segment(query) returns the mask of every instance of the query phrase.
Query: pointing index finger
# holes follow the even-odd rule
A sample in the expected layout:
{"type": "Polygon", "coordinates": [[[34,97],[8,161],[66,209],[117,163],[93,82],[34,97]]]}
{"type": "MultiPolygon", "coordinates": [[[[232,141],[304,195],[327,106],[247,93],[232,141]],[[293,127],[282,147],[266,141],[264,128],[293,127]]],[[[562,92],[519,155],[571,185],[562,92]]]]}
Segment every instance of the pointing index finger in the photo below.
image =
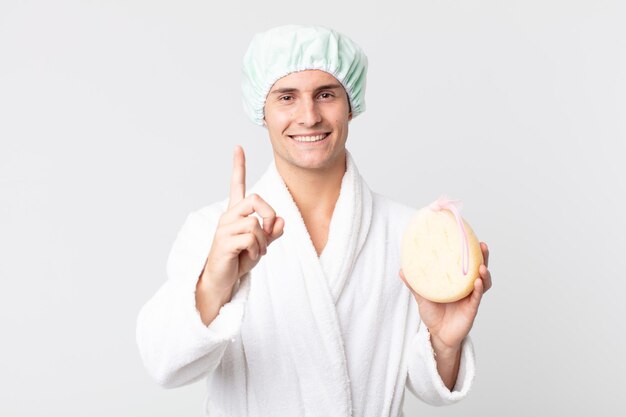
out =
{"type": "Polygon", "coordinates": [[[237,145],[234,150],[233,159],[233,169],[230,186],[229,207],[230,208],[245,198],[245,156],[243,148],[239,145],[237,145]]]}

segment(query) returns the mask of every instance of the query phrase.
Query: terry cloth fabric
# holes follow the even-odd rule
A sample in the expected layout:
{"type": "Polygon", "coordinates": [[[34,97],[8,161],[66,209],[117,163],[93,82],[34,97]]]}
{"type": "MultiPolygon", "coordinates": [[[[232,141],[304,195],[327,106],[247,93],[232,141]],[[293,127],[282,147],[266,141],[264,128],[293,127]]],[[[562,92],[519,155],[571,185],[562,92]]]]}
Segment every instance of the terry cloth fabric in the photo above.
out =
{"type": "Polygon", "coordinates": [[[244,111],[255,124],[263,126],[265,100],[273,84],[279,79],[293,72],[314,69],[321,70],[331,74],[342,84],[347,93],[351,106],[353,118],[365,111],[365,96],[367,65],[367,57],[360,47],[348,37],[334,30],[320,26],[294,25],[287,25],[274,28],[254,36],[244,56],[242,67],[242,95],[244,111]]]}
{"type": "Polygon", "coordinates": [[[250,192],[260,194],[285,220],[284,234],[268,247],[268,252],[251,272],[243,277],[231,301],[223,306],[215,320],[205,327],[195,306],[195,285],[203,268],[220,215],[226,210],[227,200],[206,207],[189,215],[174,243],[168,262],[168,280],[140,311],[137,324],[137,343],[147,371],[164,387],[176,387],[207,378],[208,395],[205,412],[212,416],[401,416],[405,386],[425,402],[435,405],[451,404],[467,396],[474,374],[474,353],[469,337],[463,341],[460,371],[453,391],[446,388],[437,372],[428,331],[420,320],[416,303],[398,275],[402,233],[414,210],[371,192],[359,174],[352,158],[348,152],[347,168],[330,225],[328,242],[322,254],[318,257],[297,207],[273,162],[250,192]]]}

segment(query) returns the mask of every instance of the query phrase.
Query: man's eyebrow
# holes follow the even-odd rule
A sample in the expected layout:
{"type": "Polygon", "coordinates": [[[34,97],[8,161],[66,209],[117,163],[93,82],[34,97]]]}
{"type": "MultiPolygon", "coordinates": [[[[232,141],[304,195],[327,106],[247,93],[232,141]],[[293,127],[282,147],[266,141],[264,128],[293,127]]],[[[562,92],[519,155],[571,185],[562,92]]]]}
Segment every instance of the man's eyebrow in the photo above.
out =
{"type": "MultiPolygon", "coordinates": [[[[295,88],[286,87],[288,88],[283,88],[277,89],[271,92],[270,94],[279,94],[296,92],[299,90],[295,88]]],[[[324,85],[317,88],[316,89],[315,91],[326,90],[333,89],[342,88],[342,85],[338,84],[327,84],[329,85],[324,85]]]]}

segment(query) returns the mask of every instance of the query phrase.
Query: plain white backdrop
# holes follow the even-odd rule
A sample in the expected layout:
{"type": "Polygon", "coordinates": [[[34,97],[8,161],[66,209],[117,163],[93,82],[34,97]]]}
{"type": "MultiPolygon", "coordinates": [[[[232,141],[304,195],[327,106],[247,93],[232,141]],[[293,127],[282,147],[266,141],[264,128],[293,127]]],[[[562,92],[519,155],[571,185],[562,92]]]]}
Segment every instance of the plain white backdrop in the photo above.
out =
{"type": "Polygon", "coordinates": [[[348,146],[372,189],[418,209],[444,193],[464,201],[463,214],[481,239],[490,245],[494,287],[485,297],[472,333],[477,353],[477,375],[471,396],[453,407],[436,408],[423,404],[406,391],[406,416],[474,416],[623,415],[626,291],[626,167],[626,8],[622,1],[325,1],[240,1],[225,5],[209,1],[30,1],[0,0],[0,383],[2,416],[200,416],[205,394],[204,383],[167,391],[158,387],[144,372],[135,344],[135,319],[140,308],[165,280],[165,263],[173,240],[188,213],[227,196],[233,145],[242,143],[248,155],[248,180],[251,185],[270,163],[271,151],[266,131],[245,119],[240,100],[240,61],[253,34],[284,23],[323,24],[347,34],[364,48],[370,60],[366,111],[351,122],[348,146]]]}

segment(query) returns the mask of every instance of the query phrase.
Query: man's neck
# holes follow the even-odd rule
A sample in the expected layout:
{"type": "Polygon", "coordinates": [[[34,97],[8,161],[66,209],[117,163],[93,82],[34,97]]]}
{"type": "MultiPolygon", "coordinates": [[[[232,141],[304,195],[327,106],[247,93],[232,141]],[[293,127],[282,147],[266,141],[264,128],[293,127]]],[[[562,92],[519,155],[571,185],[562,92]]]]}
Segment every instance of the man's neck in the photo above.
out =
{"type": "Polygon", "coordinates": [[[301,169],[285,163],[279,159],[276,159],[277,170],[283,179],[289,190],[295,202],[302,214],[321,211],[331,215],[339,195],[340,190],[343,177],[345,173],[347,162],[345,152],[343,157],[338,159],[336,163],[324,169],[313,170],[301,169]]]}
{"type": "Polygon", "coordinates": [[[298,208],[318,254],[323,250],[327,240],[330,221],[340,192],[342,180],[346,170],[347,159],[344,152],[344,157],[339,159],[336,163],[324,169],[314,170],[301,169],[283,162],[277,158],[276,165],[278,171],[288,188],[298,208]]]}

